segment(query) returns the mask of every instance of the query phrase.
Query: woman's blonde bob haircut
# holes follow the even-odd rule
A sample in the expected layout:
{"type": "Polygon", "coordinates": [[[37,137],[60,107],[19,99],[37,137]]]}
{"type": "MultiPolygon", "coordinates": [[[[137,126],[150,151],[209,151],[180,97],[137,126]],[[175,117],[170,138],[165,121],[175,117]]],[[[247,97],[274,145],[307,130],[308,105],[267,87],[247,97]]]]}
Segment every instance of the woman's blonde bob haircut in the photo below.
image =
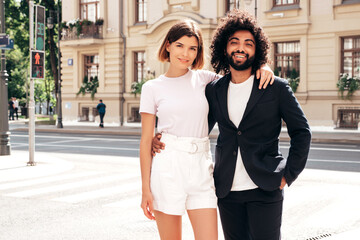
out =
{"type": "Polygon", "coordinates": [[[195,70],[200,69],[204,66],[204,57],[203,40],[202,36],[201,31],[195,22],[191,20],[184,20],[177,23],[171,27],[163,41],[160,47],[158,54],[158,58],[161,62],[170,61],[169,54],[166,48],[167,43],[171,44],[179,39],[184,36],[192,37],[193,36],[197,38],[198,42],[198,50],[197,55],[194,61],[190,67],[195,70]]]}

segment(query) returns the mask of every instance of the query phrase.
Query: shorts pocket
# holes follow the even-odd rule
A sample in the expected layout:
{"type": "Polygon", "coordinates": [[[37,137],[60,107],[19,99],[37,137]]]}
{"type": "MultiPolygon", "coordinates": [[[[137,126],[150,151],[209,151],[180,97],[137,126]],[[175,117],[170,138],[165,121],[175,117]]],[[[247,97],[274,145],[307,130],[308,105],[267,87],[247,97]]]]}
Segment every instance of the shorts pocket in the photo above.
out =
{"type": "Polygon", "coordinates": [[[157,153],[155,157],[153,157],[152,162],[152,166],[151,171],[160,172],[167,172],[171,171],[172,163],[172,154],[170,151],[164,150],[160,153],[157,153]]]}

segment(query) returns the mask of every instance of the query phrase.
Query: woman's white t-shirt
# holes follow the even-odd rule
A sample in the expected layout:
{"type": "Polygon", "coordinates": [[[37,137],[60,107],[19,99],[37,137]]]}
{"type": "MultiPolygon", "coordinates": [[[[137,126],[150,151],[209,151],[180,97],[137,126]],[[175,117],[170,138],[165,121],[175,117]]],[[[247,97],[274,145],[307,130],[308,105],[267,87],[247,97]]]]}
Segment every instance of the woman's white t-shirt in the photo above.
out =
{"type": "Polygon", "coordinates": [[[169,78],[163,75],[153,80],[150,80],[143,85],[142,89],[139,112],[153,114],[158,117],[158,122],[157,127],[159,132],[171,134],[180,137],[193,137],[202,138],[208,136],[208,114],[209,108],[207,100],[205,96],[205,88],[208,83],[220,77],[211,71],[202,70],[190,70],[182,76],[174,78],[169,78]]]}

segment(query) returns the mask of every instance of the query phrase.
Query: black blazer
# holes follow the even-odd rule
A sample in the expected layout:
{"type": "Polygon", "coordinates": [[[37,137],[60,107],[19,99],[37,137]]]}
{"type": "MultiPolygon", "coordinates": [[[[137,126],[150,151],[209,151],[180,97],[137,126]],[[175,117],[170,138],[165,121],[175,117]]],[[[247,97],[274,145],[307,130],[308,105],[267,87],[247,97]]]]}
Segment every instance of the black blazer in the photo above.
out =
{"type": "Polygon", "coordinates": [[[215,160],[214,177],[216,189],[216,193],[219,198],[224,198],[230,191],[232,186],[239,146],[245,168],[253,182],[260,188],[269,191],[279,189],[283,175],[289,186],[294,181],[304,168],[306,163],[309,151],[311,139],[311,132],[306,118],[299,104],[286,80],[276,77],[273,85],[267,87],[267,89],[258,89],[259,79],[254,79],[253,88],[242,119],[239,126],[235,126],[229,118],[227,102],[228,89],[231,75],[227,74],[222,78],[208,84],[205,91],[207,99],[209,103],[209,131],[211,131],[215,123],[218,122],[219,132],[215,154],[215,160]],[[281,131],[282,123],[282,119],[286,122],[288,133],[291,139],[291,143],[288,157],[286,160],[279,151],[279,135],[281,131]]]}

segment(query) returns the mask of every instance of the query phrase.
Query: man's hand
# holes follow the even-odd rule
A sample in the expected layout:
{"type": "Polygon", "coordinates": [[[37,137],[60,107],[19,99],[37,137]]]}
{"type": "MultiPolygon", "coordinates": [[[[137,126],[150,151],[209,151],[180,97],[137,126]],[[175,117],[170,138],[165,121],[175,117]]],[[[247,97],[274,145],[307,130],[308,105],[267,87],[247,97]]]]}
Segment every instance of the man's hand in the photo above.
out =
{"type": "Polygon", "coordinates": [[[160,153],[161,150],[165,149],[165,144],[160,141],[161,137],[162,137],[161,133],[157,133],[153,138],[152,143],[152,156],[154,156],[157,154],[155,153],[160,153]]]}
{"type": "Polygon", "coordinates": [[[260,77],[259,89],[263,88],[265,89],[269,83],[272,85],[274,81],[275,77],[273,72],[269,66],[265,65],[264,64],[261,68],[256,71],[256,78],[259,79],[260,77]]]}
{"type": "Polygon", "coordinates": [[[285,177],[283,177],[281,181],[280,190],[281,190],[285,187],[286,183],[287,185],[285,177]]]}

